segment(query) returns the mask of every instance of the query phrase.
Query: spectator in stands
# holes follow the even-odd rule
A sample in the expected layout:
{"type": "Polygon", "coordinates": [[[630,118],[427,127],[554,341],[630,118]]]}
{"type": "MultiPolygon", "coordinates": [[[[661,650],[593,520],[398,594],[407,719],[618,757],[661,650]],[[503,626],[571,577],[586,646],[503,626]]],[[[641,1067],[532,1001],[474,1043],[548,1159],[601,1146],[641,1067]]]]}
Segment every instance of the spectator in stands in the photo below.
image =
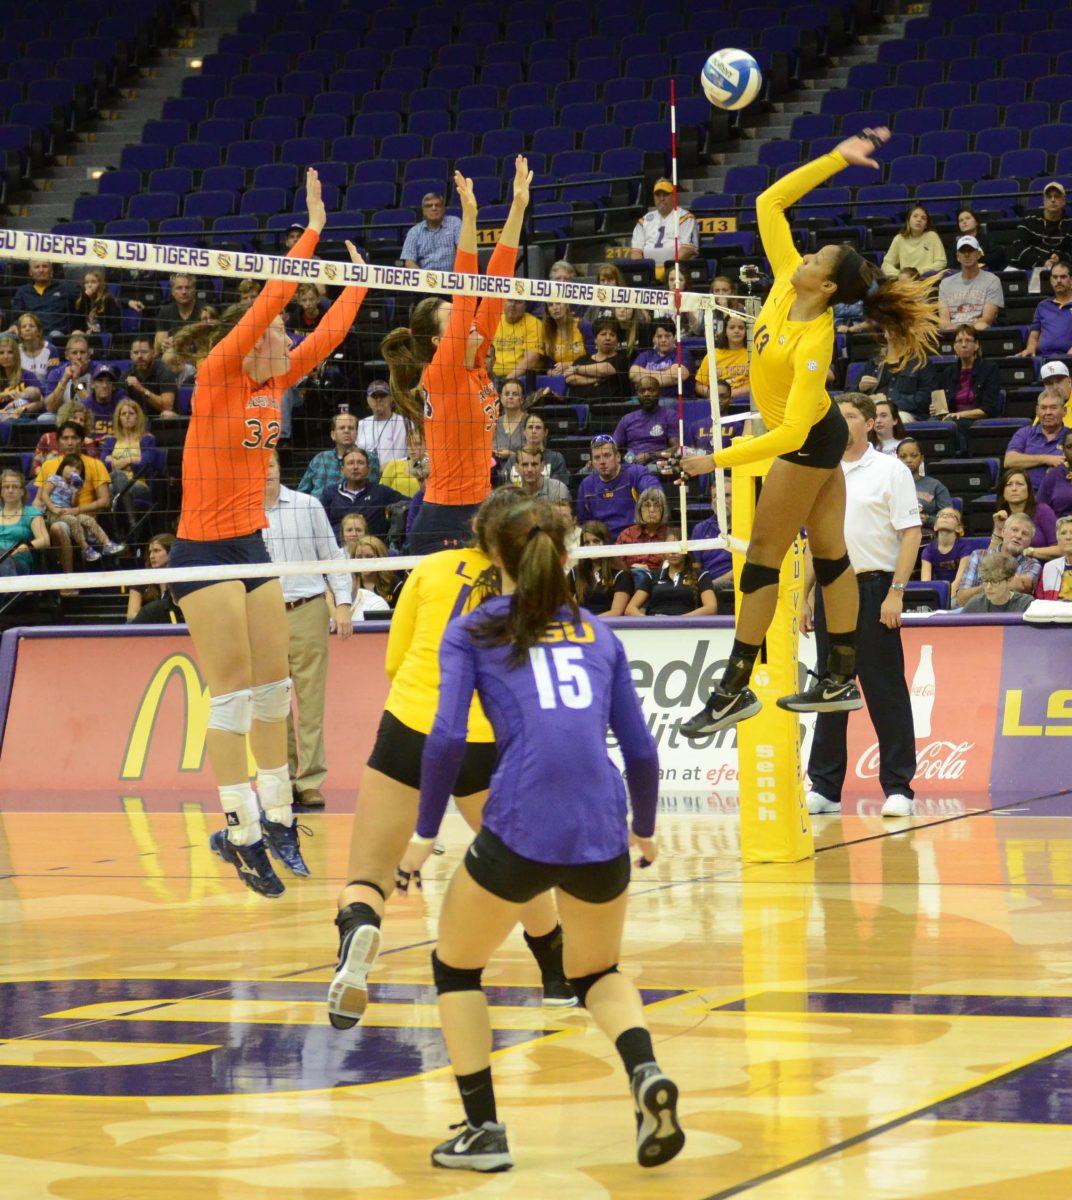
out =
{"type": "MultiPolygon", "coordinates": [[[[1065,216],[1066,198],[1064,185],[1052,180],[1044,186],[1042,208],[1023,217],[1016,230],[1017,240],[1012,256],[1013,265],[1029,272],[1052,266],[1060,260],[1072,261],[1072,218],[1065,216]]],[[[1036,282],[1031,290],[1039,290],[1036,282]]]]}
{"type": "Polygon", "coordinates": [[[630,359],[643,348],[651,344],[651,323],[646,310],[626,307],[615,307],[613,311],[613,316],[617,323],[620,331],[619,340],[619,347],[630,359]]]}
{"type": "Polygon", "coordinates": [[[122,545],[113,542],[92,514],[82,509],[77,498],[83,486],[82,459],[78,454],[68,454],[59,460],[53,473],[46,476],[40,495],[47,522],[50,526],[65,525],[71,539],[82,551],[85,562],[95,562],[103,555],[116,556],[126,548],[122,545]]]}
{"type": "Polygon", "coordinates": [[[1033,489],[1040,489],[1047,469],[1064,466],[1065,461],[1063,451],[1065,405],[1061,402],[1055,389],[1045,386],[1039,395],[1036,406],[1037,423],[1019,428],[1013,433],[1005,452],[1003,466],[1007,469],[1016,468],[1026,471],[1033,489]]]}
{"type": "MultiPolygon", "coordinates": [[[[129,592],[126,619],[127,623],[160,624],[182,624],[183,620],[181,612],[173,598],[170,588],[154,584],[132,585],[129,592]]],[[[161,570],[168,566],[171,549],[175,541],[174,535],[164,532],[151,537],[145,548],[145,569],[161,570]]]]}
{"type": "Polygon", "coordinates": [[[885,361],[887,351],[886,340],[883,334],[875,363],[858,380],[858,389],[877,402],[880,397],[886,397],[897,405],[899,411],[917,420],[925,420],[929,418],[932,400],[933,370],[929,364],[895,369],[885,361]]]}
{"type": "MultiPolygon", "coordinates": [[[[654,320],[668,320],[674,323],[677,315],[675,294],[678,290],[683,293],[688,290],[687,279],[683,268],[679,266],[669,266],[666,274],[665,287],[668,294],[666,305],[654,308],[652,315],[654,320]]],[[[703,326],[702,315],[699,311],[682,309],[681,315],[681,337],[703,336],[703,326]]]]}
{"type": "Polygon", "coordinates": [[[953,598],[956,605],[962,607],[974,596],[983,593],[978,571],[982,559],[986,554],[1001,551],[1011,556],[1016,562],[1016,572],[1011,583],[1014,589],[1031,595],[1034,591],[1041,572],[1041,562],[1025,554],[1033,538],[1035,531],[1034,522],[1025,514],[1014,514],[1007,518],[999,535],[995,533],[987,550],[976,550],[960,563],[952,589],[953,598]]]}
{"type": "Polygon", "coordinates": [[[155,355],[152,338],[146,335],[136,335],[131,342],[131,366],[125,379],[125,390],[152,416],[170,419],[180,416],[176,411],[178,386],[173,374],[155,355]]]}
{"type": "MultiPolygon", "coordinates": [[[[586,558],[578,560],[568,572],[572,591],[578,603],[597,615],[614,616],[624,615],[629,599],[635,590],[634,575],[615,558],[586,558]]],[[[588,521],[580,528],[581,544],[585,546],[603,546],[613,544],[613,539],[607,526],[602,521],[588,521]]]]}
{"type": "Polygon", "coordinates": [[[406,267],[442,271],[452,271],[461,228],[461,218],[446,213],[445,198],[441,193],[429,192],[422,199],[422,220],[408,230],[403,244],[401,256],[406,267]]]}
{"type": "Polygon", "coordinates": [[[896,404],[889,399],[876,396],[873,399],[876,413],[874,431],[876,448],[882,453],[896,454],[901,440],[906,436],[904,424],[896,404]]]}
{"type": "Polygon", "coordinates": [[[564,258],[553,263],[549,271],[548,276],[549,280],[561,282],[572,282],[578,280],[578,272],[575,265],[564,258]]]}
{"type": "MultiPolygon", "coordinates": [[[[635,520],[618,534],[616,541],[623,546],[645,542],[652,543],[667,541],[670,537],[670,507],[666,496],[661,487],[644,489],[636,500],[635,520]]],[[[639,584],[642,573],[657,574],[663,564],[663,555],[624,555],[621,561],[632,570],[639,584]]]]}
{"type": "Polygon", "coordinates": [[[0,474],[0,578],[29,574],[33,569],[33,550],[42,551],[48,548],[50,541],[45,520],[40,509],[28,504],[25,480],[19,471],[5,468],[0,474]]]}
{"type": "Polygon", "coordinates": [[[354,557],[350,552],[360,539],[368,536],[368,527],[366,518],[362,513],[352,512],[345,515],[340,523],[339,544],[348,557],[354,557]]]}
{"type": "Polygon", "coordinates": [[[1017,356],[1022,357],[1072,354],[1072,270],[1067,262],[1059,261],[1051,267],[1050,280],[1053,296],[1042,299],[1036,308],[1025,347],[1017,356]]]}
{"type": "Polygon", "coordinates": [[[370,462],[377,463],[381,471],[391,461],[406,460],[408,453],[408,425],[402,416],[394,412],[389,383],[379,379],[371,381],[366,390],[366,396],[371,415],[359,421],[355,445],[367,452],[370,462]]]}
{"type": "Polygon", "coordinates": [[[180,272],[172,275],[170,281],[171,299],[159,308],[156,315],[157,326],[154,346],[157,355],[164,355],[172,349],[172,339],[180,329],[198,323],[200,318],[196,278],[188,273],[180,272]]]}
{"type": "Polygon", "coordinates": [[[522,381],[528,373],[538,370],[543,360],[543,330],[539,319],[527,311],[525,301],[516,299],[505,301],[502,315],[494,337],[488,361],[489,372],[500,392],[507,381],[522,381]]]}
{"type": "Polygon", "coordinates": [[[555,376],[564,376],[569,368],[579,359],[594,352],[594,346],[591,327],[586,321],[576,319],[569,305],[562,303],[549,303],[546,308],[542,326],[542,349],[546,362],[545,373],[555,376]]]}
{"type": "Polygon", "coordinates": [[[313,495],[319,495],[328,489],[338,485],[342,478],[342,459],[346,452],[356,445],[358,419],[348,411],[340,410],[333,415],[329,435],[334,446],[315,455],[309,463],[296,490],[313,495]]]}
{"type": "MultiPolygon", "coordinates": [[[[676,401],[678,369],[676,338],[673,323],[664,321],[654,323],[653,348],[640,352],[629,371],[629,378],[636,387],[642,375],[651,374],[659,381],[662,398],[676,401]]],[[[692,395],[691,380],[694,368],[691,354],[687,351],[682,351],[682,379],[688,385],[685,390],[687,395],[692,395]]]]}
{"type": "Polygon", "coordinates": [[[324,490],[319,497],[337,536],[342,518],[349,512],[359,512],[364,515],[371,535],[382,538],[387,536],[389,523],[388,506],[406,499],[400,492],[371,481],[369,457],[367,452],[355,446],[346,452],[342,460],[342,476],[339,483],[324,490]]]}
{"type": "Polygon", "coordinates": [[[669,616],[678,617],[715,615],[717,608],[716,595],[713,582],[708,572],[702,568],[690,554],[672,553],[667,556],[658,574],[646,574],[639,583],[626,608],[626,616],[669,616]]]}
{"type": "Polygon", "coordinates": [[[1063,419],[1066,426],[1072,427],[1072,407],[1068,404],[1072,395],[1072,379],[1069,374],[1069,369],[1063,361],[1053,361],[1042,365],[1039,374],[1043,387],[1043,391],[1056,396],[1062,408],[1064,414],[1063,419]]]}
{"type": "MultiPolygon", "coordinates": [[[[694,556],[711,576],[717,593],[729,598],[729,611],[732,611],[733,582],[732,559],[729,551],[725,549],[693,551],[694,556]]],[[[723,536],[717,516],[717,476],[712,473],[710,480],[711,515],[696,524],[692,529],[691,537],[696,540],[719,538],[723,536]]],[[[730,473],[723,473],[727,520],[732,512],[731,497],[732,490],[730,473]]]]}
{"type": "MultiPolygon", "coordinates": [[[[969,235],[974,237],[985,247],[987,239],[987,231],[985,223],[981,222],[977,214],[972,209],[964,208],[957,212],[957,236],[969,235]]],[[[1001,247],[992,245],[989,250],[984,250],[984,257],[981,265],[996,273],[1005,270],[1007,265],[1006,254],[1001,247]]]]}
{"type": "Polygon", "coordinates": [[[984,358],[975,327],[969,324],[961,324],[956,331],[954,339],[955,362],[940,366],[936,364],[932,377],[934,389],[944,393],[945,412],[940,399],[932,398],[931,417],[952,423],[959,432],[958,441],[962,450],[966,447],[967,422],[996,415],[1000,401],[1000,375],[996,364],[984,358]]]}
{"type": "Polygon", "coordinates": [[[568,553],[572,553],[580,544],[580,529],[576,522],[572,498],[568,496],[554,502],[554,508],[562,520],[564,527],[563,544],[568,553]]]}
{"type": "Polygon", "coordinates": [[[77,293],[77,287],[69,281],[55,279],[52,263],[44,260],[32,260],[29,264],[29,283],[21,285],[15,292],[12,303],[12,311],[16,321],[23,313],[33,313],[38,317],[48,338],[61,344],[71,329],[71,314],[72,304],[77,293]]]}
{"type": "Polygon", "coordinates": [[[316,329],[329,306],[316,284],[304,283],[298,286],[293,303],[286,309],[286,325],[289,331],[301,334],[308,334],[316,329]]]}
{"type": "Polygon", "coordinates": [[[932,227],[928,211],[921,205],[916,205],[909,212],[906,220],[900,231],[894,236],[881,264],[883,274],[890,278],[896,277],[904,268],[913,268],[923,275],[945,271],[947,264],[946,253],[939,237],[932,227]]]}
{"type": "Polygon", "coordinates": [[[576,508],[577,520],[582,526],[586,521],[597,520],[603,521],[615,537],[635,519],[635,503],[641,492],[649,488],[661,488],[659,479],[641,464],[623,464],[619,450],[612,436],[601,433],[591,440],[590,449],[592,472],[581,481],[578,491],[576,508]]]}
{"type": "MultiPolygon", "coordinates": [[[[523,448],[540,449],[542,453],[542,472],[545,477],[554,478],[564,485],[569,486],[569,471],[563,455],[559,451],[547,448],[547,426],[543,417],[537,412],[528,412],[524,422],[524,439],[523,448]]],[[[512,454],[502,468],[501,477],[504,483],[516,486],[521,482],[517,464],[516,455],[512,454]]]]}
{"type": "Polygon", "coordinates": [[[670,411],[660,408],[660,390],[658,378],[649,374],[640,375],[637,385],[638,408],[631,410],[622,416],[613,433],[614,439],[625,461],[648,464],[667,457],[679,444],[671,419],[670,411]]]}
{"type": "Polygon", "coordinates": [[[977,238],[971,235],[958,237],[956,245],[960,273],[947,275],[939,285],[939,314],[943,329],[949,330],[968,324],[979,330],[990,328],[996,321],[1005,302],[1000,281],[996,275],[980,268],[982,249],[977,238]]]}
{"type": "Polygon", "coordinates": [[[65,402],[76,399],[87,405],[92,394],[92,375],[102,364],[91,359],[88,339],[82,332],[75,332],[68,337],[65,349],[66,366],[56,366],[49,374],[44,385],[44,410],[37,416],[40,422],[46,424],[54,423],[59,409],[65,402]]]}
{"type": "Polygon", "coordinates": [[[91,391],[85,402],[91,418],[89,432],[99,435],[106,435],[111,431],[118,401],[124,397],[118,389],[119,370],[110,363],[100,363],[92,372],[91,391]]]}
{"type": "MultiPolygon", "coordinates": [[[[73,422],[85,431],[92,424],[89,412],[82,400],[77,399],[65,403],[60,409],[57,415],[57,427],[46,429],[37,442],[29,474],[35,477],[46,459],[63,455],[66,452],[61,444],[59,433],[67,423],[73,422]]],[[[96,438],[84,437],[80,452],[94,458],[100,458],[99,444],[96,438]]]]}
{"type": "Polygon", "coordinates": [[[1035,532],[1031,542],[1025,553],[1029,557],[1037,557],[1044,561],[1056,555],[1056,517],[1052,508],[1037,499],[1027,471],[1021,468],[1011,468],[1004,471],[999,479],[996,494],[997,508],[993,516],[994,538],[999,537],[1004,524],[1009,516],[1015,514],[1026,514],[1035,525],[1035,532]]]}
{"type": "Polygon", "coordinates": [[[699,254],[699,233],[695,217],[687,210],[674,207],[674,188],[672,182],[664,177],[654,183],[654,207],[641,217],[633,231],[630,255],[631,259],[650,259],[660,267],[675,258],[675,234],[678,245],[678,257],[684,261],[699,254]]]}
{"type": "MultiPolygon", "coordinates": [[[[199,310],[197,320],[178,329],[170,339],[170,345],[162,351],[161,360],[166,368],[172,371],[180,385],[192,384],[198,368],[210,351],[219,323],[219,313],[213,306],[205,305],[199,310]]],[[[158,339],[154,339],[154,349],[159,344],[158,339]]]]}
{"type": "Polygon", "coordinates": [[[981,585],[981,593],[974,596],[961,607],[964,613],[1024,612],[1032,602],[1032,596],[1012,589],[1012,581],[1016,571],[1016,561],[1005,553],[997,552],[984,556],[979,567],[979,578],[981,585]]]}
{"type": "Polygon", "coordinates": [[[517,486],[526,497],[533,499],[544,499],[554,503],[570,499],[569,489],[566,485],[549,475],[545,475],[543,469],[543,450],[537,446],[523,446],[516,455],[516,463],[519,480],[517,486]]]}
{"type": "MultiPolygon", "coordinates": [[[[596,286],[625,287],[625,280],[620,270],[613,262],[604,262],[599,265],[596,275],[596,286]]],[[[597,303],[586,310],[584,317],[594,327],[596,321],[614,316],[614,308],[608,304],[597,303]]]]}
{"type": "Polygon", "coordinates": [[[38,413],[43,406],[43,398],[36,376],[23,368],[18,340],[14,334],[0,332],[0,423],[32,416],[38,413]]]}
{"type": "Polygon", "coordinates": [[[304,225],[300,223],[296,222],[288,226],[284,235],[283,254],[287,254],[300,239],[304,231],[304,225]]]}
{"type": "Polygon", "coordinates": [[[1066,429],[1063,434],[1062,447],[1065,462],[1060,466],[1055,466],[1047,470],[1038,492],[1038,504],[1047,504],[1058,518],[1072,514],[1072,430],[1066,429]]]}
{"type": "Polygon", "coordinates": [[[939,480],[926,475],[924,471],[924,460],[920,444],[915,438],[905,437],[900,440],[895,451],[900,459],[908,468],[912,474],[919,503],[922,525],[925,530],[934,528],[935,519],[941,511],[957,511],[952,506],[952,497],[946,485],[939,480]]]}
{"type": "Polygon", "coordinates": [[[74,323],[94,338],[99,346],[111,346],[118,338],[121,331],[122,314],[118,303],[108,290],[104,270],[94,268],[86,271],[83,276],[79,293],[74,302],[74,323]]]}
{"type": "Polygon", "coordinates": [[[958,572],[961,560],[968,557],[971,552],[963,536],[964,531],[961,515],[955,507],[950,505],[940,509],[934,516],[934,539],[924,547],[921,553],[920,576],[922,581],[927,582],[932,580],[945,581],[953,584],[958,572]]]}
{"type": "MultiPolygon", "coordinates": [[[[718,380],[728,382],[732,397],[743,396],[750,394],[749,361],[749,351],[747,343],[747,325],[743,318],[728,316],[724,323],[722,333],[717,336],[715,343],[718,380]]],[[[709,395],[709,375],[710,369],[709,358],[706,354],[696,376],[698,394],[709,395]],[[704,391],[699,393],[701,384],[704,391]]]]}
{"type": "Polygon", "coordinates": [[[594,351],[579,358],[567,369],[564,376],[571,399],[581,403],[596,404],[624,399],[628,394],[629,356],[620,347],[620,328],[612,316],[598,319],[593,327],[594,351]]]}
{"type": "Polygon", "coordinates": [[[261,281],[251,278],[240,279],[237,289],[236,303],[247,309],[251,307],[264,286],[261,281]]]}
{"type": "Polygon", "coordinates": [[[1042,572],[1037,592],[1037,598],[1044,600],[1061,600],[1072,601],[1072,516],[1064,516],[1057,522],[1057,532],[1058,546],[1061,556],[1048,562],[1042,572]]]}
{"type": "Polygon", "coordinates": [[[501,412],[497,421],[493,437],[493,455],[501,462],[520,450],[525,441],[524,424],[526,414],[524,390],[519,380],[507,380],[500,386],[500,400],[501,412]]]}
{"type": "MultiPolygon", "coordinates": [[[[353,573],[352,622],[365,620],[365,614],[373,612],[386,613],[395,607],[404,579],[399,579],[396,572],[380,570],[353,573]]],[[[387,547],[379,537],[368,535],[357,540],[348,551],[349,559],[379,559],[388,557],[387,547]]]]}
{"type": "Polygon", "coordinates": [[[114,507],[121,508],[126,516],[128,530],[133,530],[136,521],[135,501],[146,505],[151,498],[150,486],[141,470],[146,452],[155,451],[156,443],[154,436],[147,432],[146,418],[142,409],[130,398],[123,398],[115,406],[111,435],[104,438],[101,448],[101,458],[111,474],[111,495],[114,507]]]}
{"type": "Polygon", "coordinates": [[[50,371],[59,365],[59,357],[56,350],[45,338],[43,326],[39,317],[34,313],[24,313],[18,320],[16,326],[20,349],[21,366],[34,375],[39,387],[43,387],[50,371]]]}

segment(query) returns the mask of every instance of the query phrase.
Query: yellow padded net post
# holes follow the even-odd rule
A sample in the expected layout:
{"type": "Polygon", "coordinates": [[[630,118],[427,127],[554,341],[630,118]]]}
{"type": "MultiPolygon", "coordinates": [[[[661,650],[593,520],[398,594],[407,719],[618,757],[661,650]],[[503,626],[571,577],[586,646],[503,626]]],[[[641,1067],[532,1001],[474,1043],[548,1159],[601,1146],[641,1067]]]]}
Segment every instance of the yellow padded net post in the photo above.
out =
{"type": "MultiPolygon", "coordinates": [[[[806,804],[800,750],[800,718],[776,706],[778,697],[798,691],[798,640],[803,581],[803,540],[798,536],[781,567],[776,612],[750,683],[763,706],[761,713],[737,726],[742,856],[745,863],[787,863],[808,859],[814,856],[814,843],[806,804]]],[[[770,459],[732,470],[732,546],[746,545],[750,539],[759,486],[770,465],[770,459]]],[[[738,602],[744,554],[734,551],[733,566],[738,602]]]]}

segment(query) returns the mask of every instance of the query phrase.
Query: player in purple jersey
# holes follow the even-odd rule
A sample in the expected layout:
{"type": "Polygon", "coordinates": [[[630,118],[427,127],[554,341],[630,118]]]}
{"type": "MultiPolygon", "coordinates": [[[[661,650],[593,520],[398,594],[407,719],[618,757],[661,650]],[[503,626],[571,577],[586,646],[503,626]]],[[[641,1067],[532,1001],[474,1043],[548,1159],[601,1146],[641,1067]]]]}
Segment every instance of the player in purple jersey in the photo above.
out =
{"type": "Polygon", "coordinates": [[[642,866],[654,861],[658,754],[643,717],[623,646],[607,627],[572,600],[563,568],[566,558],[563,526],[551,505],[538,501],[508,511],[498,526],[493,557],[502,574],[502,595],[449,624],[440,648],[441,686],[438,711],[423,752],[418,836],[429,844],[436,835],[465,750],[467,716],[475,689],[494,730],[500,755],[477,836],[447,888],[432,962],[443,1030],[466,1115],[462,1130],[432,1151],[433,1165],[497,1172],[513,1166],[504,1125],[498,1123],[489,1060],[491,1032],[481,978],[485,965],[518,920],[521,905],[554,887],[563,931],[565,970],[578,997],[617,1048],[629,1077],[637,1117],[637,1161],[647,1168],[671,1160],[685,1143],[676,1115],[677,1087],[657,1065],[639,994],[617,971],[630,875],[629,841],[640,847],[642,866]],[[625,784],[605,749],[608,726],[615,734],[625,759],[633,815],[630,838],[625,784]]]}

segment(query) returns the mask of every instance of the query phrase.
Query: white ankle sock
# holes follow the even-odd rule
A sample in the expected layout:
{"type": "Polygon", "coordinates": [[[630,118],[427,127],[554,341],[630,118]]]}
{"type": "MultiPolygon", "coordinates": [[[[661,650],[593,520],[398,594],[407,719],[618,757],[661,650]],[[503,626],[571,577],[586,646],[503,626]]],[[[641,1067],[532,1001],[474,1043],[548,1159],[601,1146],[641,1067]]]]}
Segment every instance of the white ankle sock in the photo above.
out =
{"type": "Polygon", "coordinates": [[[257,769],[257,789],[261,806],[268,820],[288,826],[294,823],[291,783],[288,765],[284,765],[273,769],[257,769]]]}
{"type": "Polygon", "coordinates": [[[249,782],[239,784],[229,785],[219,787],[220,802],[227,818],[228,838],[234,845],[251,846],[261,838],[259,805],[249,782]]]}

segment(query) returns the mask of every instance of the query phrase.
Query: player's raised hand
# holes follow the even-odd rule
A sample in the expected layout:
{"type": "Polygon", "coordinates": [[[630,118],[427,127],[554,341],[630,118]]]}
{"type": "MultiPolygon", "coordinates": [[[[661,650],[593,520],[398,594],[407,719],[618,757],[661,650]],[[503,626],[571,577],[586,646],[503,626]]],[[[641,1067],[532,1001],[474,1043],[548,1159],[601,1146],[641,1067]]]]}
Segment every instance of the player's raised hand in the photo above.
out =
{"type": "Polygon", "coordinates": [[[876,170],[880,169],[880,164],[874,161],[872,157],[879,146],[889,140],[891,133],[885,126],[872,129],[865,129],[862,135],[847,138],[836,147],[836,151],[840,153],[850,165],[869,167],[876,170]]]}
{"type": "Polygon", "coordinates": [[[533,177],[533,173],[529,166],[527,158],[522,155],[518,155],[515,160],[515,174],[513,186],[513,195],[514,203],[526,208],[530,198],[529,190],[533,177]]]}
{"type": "Polygon", "coordinates": [[[454,182],[455,190],[463,211],[463,215],[473,214],[474,218],[478,210],[477,202],[475,196],[472,179],[464,176],[457,170],[454,175],[454,182]]]}
{"type": "Polygon", "coordinates": [[[351,241],[347,240],[344,243],[352,263],[363,265],[365,261],[360,253],[351,241]]]}
{"type": "Polygon", "coordinates": [[[313,168],[308,168],[306,175],[305,187],[306,195],[306,206],[309,217],[309,227],[313,229],[318,233],[322,232],[326,225],[327,217],[326,210],[323,202],[321,185],[317,171],[313,168]]]}

